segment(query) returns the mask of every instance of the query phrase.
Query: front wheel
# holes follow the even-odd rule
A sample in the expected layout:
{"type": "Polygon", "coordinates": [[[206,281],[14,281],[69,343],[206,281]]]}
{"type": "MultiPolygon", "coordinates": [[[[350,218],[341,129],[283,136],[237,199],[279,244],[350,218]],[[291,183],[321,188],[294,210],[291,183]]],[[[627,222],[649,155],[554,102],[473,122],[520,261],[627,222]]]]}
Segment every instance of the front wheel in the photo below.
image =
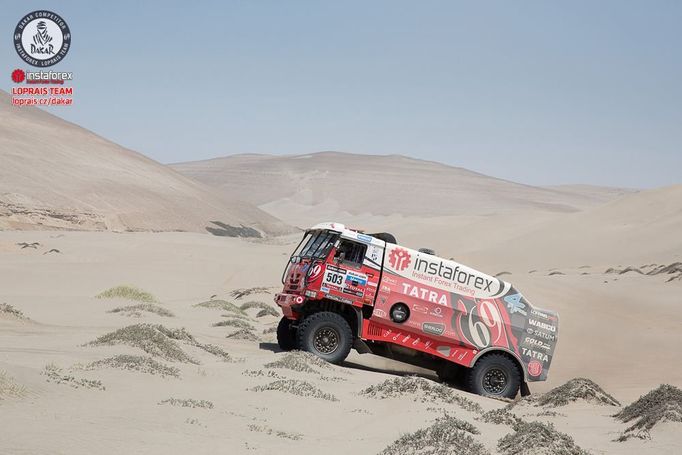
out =
{"type": "Polygon", "coordinates": [[[284,351],[289,351],[297,348],[297,331],[291,325],[292,321],[285,317],[283,317],[280,321],[277,328],[277,339],[279,347],[284,351]]]}
{"type": "Polygon", "coordinates": [[[479,395],[500,398],[507,398],[512,399],[517,395],[521,382],[521,374],[515,362],[507,356],[502,354],[493,353],[485,356],[478,360],[474,366],[467,373],[467,384],[470,391],[479,395]]]}
{"type": "Polygon", "coordinates": [[[300,325],[298,331],[298,340],[300,349],[307,351],[331,363],[338,364],[342,362],[348,355],[352,345],[353,337],[351,329],[348,323],[343,317],[336,313],[330,312],[319,312],[308,316],[300,325]]]}

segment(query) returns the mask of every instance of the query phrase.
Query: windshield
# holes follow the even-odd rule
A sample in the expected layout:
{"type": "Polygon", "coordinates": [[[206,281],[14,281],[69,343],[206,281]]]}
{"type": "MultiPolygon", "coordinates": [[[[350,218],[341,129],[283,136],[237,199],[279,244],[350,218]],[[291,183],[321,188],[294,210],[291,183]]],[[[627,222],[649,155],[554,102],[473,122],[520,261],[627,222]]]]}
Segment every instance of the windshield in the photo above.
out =
{"type": "Polygon", "coordinates": [[[338,233],[330,231],[319,231],[315,232],[308,232],[294,254],[294,256],[305,258],[312,258],[321,259],[326,257],[334,243],[339,237],[338,233]]]}

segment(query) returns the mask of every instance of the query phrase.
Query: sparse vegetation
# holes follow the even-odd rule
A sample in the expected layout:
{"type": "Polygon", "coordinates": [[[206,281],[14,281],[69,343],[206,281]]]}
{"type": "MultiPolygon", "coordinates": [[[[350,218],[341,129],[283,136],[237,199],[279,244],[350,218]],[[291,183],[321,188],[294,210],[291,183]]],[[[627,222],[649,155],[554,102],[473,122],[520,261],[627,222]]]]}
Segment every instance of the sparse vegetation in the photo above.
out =
{"type": "Polygon", "coordinates": [[[227,334],[226,338],[237,340],[254,341],[259,341],[259,337],[251,330],[247,329],[240,329],[228,335],[227,334]]]}
{"type": "Polygon", "coordinates": [[[160,316],[167,317],[174,317],[174,314],[170,311],[160,306],[149,303],[142,303],[123,307],[118,307],[107,312],[110,313],[119,313],[126,316],[133,317],[138,317],[142,316],[142,312],[146,312],[156,314],[160,316]]]}
{"type": "Polygon", "coordinates": [[[552,424],[547,424],[539,422],[526,422],[522,421],[514,426],[514,432],[503,437],[498,442],[498,450],[505,455],[543,455],[547,454],[558,455],[589,455],[587,452],[576,445],[572,437],[564,433],[557,431],[552,424]]]}
{"type": "Polygon", "coordinates": [[[154,357],[158,357],[167,360],[198,364],[199,362],[185,353],[177,342],[183,342],[203,350],[226,361],[232,361],[231,355],[218,346],[200,343],[188,332],[184,328],[178,329],[169,329],[162,325],[145,323],[128,326],[102,336],[87,344],[92,346],[103,345],[112,345],[123,344],[139,348],[154,357]]]}
{"type": "Polygon", "coordinates": [[[232,297],[238,300],[246,296],[257,294],[270,294],[270,291],[265,287],[255,287],[251,288],[235,289],[230,293],[231,297],[232,297]]]}
{"type": "Polygon", "coordinates": [[[481,444],[476,441],[472,436],[480,433],[472,424],[447,414],[443,417],[440,417],[430,426],[402,436],[382,451],[381,455],[430,455],[453,454],[486,455],[490,452],[481,444]]]}
{"type": "Polygon", "coordinates": [[[251,309],[257,308],[258,309],[263,309],[272,308],[272,306],[266,303],[257,301],[251,301],[241,304],[239,308],[244,311],[251,309]]]}
{"type": "Polygon", "coordinates": [[[277,326],[272,326],[274,327],[270,327],[263,330],[262,334],[267,335],[265,334],[270,334],[278,332],[277,331],[277,326]]]}
{"type": "Polygon", "coordinates": [[[0,371],[0,400],[11,397],[18,398],[26,395],[26,388],[23,386],[15,382],[15,380],[4,371],[0,371]]]}
{"type": "Polygon", "coordinates": [[[213,409],[214,405],[212,402],[205,400],[185,399],[169,398],[159,402],[158,404],[161,405],[167,404],[172,406],[194,408],[213,409]]]}
{"type": "Polygon", "coordinates": [[[278,380],[265,385],[257,386],[248,390],[256,392],[269,391],[279,391],[303,397],[307,397],[318,398],[329,401],[339,401],[334,395],[324,392],[318,388],[306,381],[291,379],[284,379],[282,380],[278,380]]]}
{"type": "Polygon", "coordinates": [[[547,275],[550,276],[560,275],[564,275],[566,274],[560,271],[552,271],[547,275]]]}
{"type": "Polygon", "coordinates": [[[264,433],[268,435],[273,435],[281,438],[293,440],[301,440],[303,436],[302,434],[294,432],[289,433],[284,431],[275,430],[269,427],[252,424],[247,427],[251,431],[264,433]]]}
{"type": "Polygon", "coordinates": [[[487,423],[491,423],[499,425],[503,425],[514,426],[521,422],[520,418],[511,412],[509,408],[503,407],[504,408],[495,409],[484,413],[477,419],[487,423]]]}
{"type": "Polygon", "coordinates": [[[322,359],[308,352],[302,351],[294,351],[281,355],[279,359],[264,365],[265,368],[287,369],[299,372],[314,373],[319,373],[312,366],[325,369],[330,369],[330,364],[322,359]]]}
{"type": "Polygon", "coordinates": [[[101,336],[88,344],[93,346],[102,345],[112,345],[123,344],[139,348],[153,357],[159,357],[166,360],[193,363],[199,362],[186,354],[178,344],[177,341],[187,341],[196,346],[196,342],[192,336],[183,329],[177,330],[171,330],[161,325],[143,324],[137,324],[125,327],[101,336]]]}
{"type": "Polygon", "coordinates": [[[481,414],[483,413],[481,406],[469,399],[459,395],[456,391],[445,385],[419,377],[413,376],[404,376],[385,380],[384,382],[369,387],[361,391],[360,394],[369,397],[382,399],[400,397],[406,396],[415,401],[428,402],[440,402],[456,404],[464,409],[481,414]]]}
{"type": "Polygon", "coordinates": [[[642,439],[650,439],[650,430],[659,423],[667,421],[676,422],[682,422],[682,390],[672,385],[664,384],[648,393],[626,407],[614,416],[615,417],[625,423],[634,422],[617,440],[622,442],[632,437],[636,437],[642,439]]]}
{"type": "Polygon", "coordinates": [[[53,382],[59,384],[65,384],[75,388],[82,388],[80,387],[91,389],[105,390],[105,388],[101,381],[97,380],[91,380],[83,378],[77,378],[72,375],[64,374],[63,370],[56,365],[52,363],[45,366],[42,372],[42,374],[46,376],[48,382],[53,382]]]}
{"type": "Polygon", "coordinates": [[[7,303],[2,303],[0,306],[0,316],[8,316],[13,319],[22,320],[28,320],[28,318],[24,315],[22,311],[7,303]]]}
{"type": "Polygon", "coordinates": [[[243,370],[242,375],[252,377],[264,377],[278,379],[286,379],[280,375],[273,371],[269,370],[267,372],[261,369],[257,370],[248,370],[248,369],[244,371],[243,370]]]}
{"type": "Polygon", "coordinates": [[[575,378],[568,381],[564,384],[553,389],[538,398],[537,405],[559,407],[580,400],[591,402],[596,404],[614,406],[620,406],[620,402],[603,390],[599,385],[587,378],[575,378]]]}
{"type": "Polygon", "coordinates": [[[225,320],[212,324],[213,327],[233,327],[253,331],[254,329],[253,325],[242,319],[234,318],[225,320]]]}
{"type": "Polygon", "coordinates": [[[208,301],[202,302],[194,305],[194,307],[203,308],[214,309],[218,309],[229,312],[239,314],[245,314],[242,310],[234,304],[225,300],[210,300],[208,301]]]}
{"type": "Polygon", "coordinates": [[[275,309],[271,307],[267,307],[267,308],[261,310],[256,314],[256,318],[260,318],[266,316],[270,316],[279,317],[281,314],[275,309]]]}
{"type": "Polygon", "coordinates": [[[132,286],[121,285],[106,290],[96,296],[96,298],[103,299],[119,298],[149,303],[158,303],[157,299],[150,293],[132,286]]]}
{"type": "Polygon", "coordinates": [[[169,376],[174,377],[179,377],[180,371],[178,368],[166,365],[157,361],[150,357],[124,354],[125,355],[118,355],[89,363],[81,368],[87,370],[94,370],[108,367],[133,371],[155,375],[159,375],[163,377],[169,376]]]}

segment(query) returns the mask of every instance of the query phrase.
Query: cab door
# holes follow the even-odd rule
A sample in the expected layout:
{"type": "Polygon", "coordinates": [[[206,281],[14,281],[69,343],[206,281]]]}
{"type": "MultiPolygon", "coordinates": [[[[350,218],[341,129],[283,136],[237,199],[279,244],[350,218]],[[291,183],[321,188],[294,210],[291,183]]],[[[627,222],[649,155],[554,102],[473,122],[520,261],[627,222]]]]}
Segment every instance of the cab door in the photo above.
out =
{"type": "Polygon", "coordinates": [[[333,252],[328,259],[320,290],[326,294],[329,299],[360,306],[373,304],[376,294],[380,271],[380,263],[382,256],[382,251],[378,251],[374,245],[353,239],[343,237],[338,240],[333,252]]]}

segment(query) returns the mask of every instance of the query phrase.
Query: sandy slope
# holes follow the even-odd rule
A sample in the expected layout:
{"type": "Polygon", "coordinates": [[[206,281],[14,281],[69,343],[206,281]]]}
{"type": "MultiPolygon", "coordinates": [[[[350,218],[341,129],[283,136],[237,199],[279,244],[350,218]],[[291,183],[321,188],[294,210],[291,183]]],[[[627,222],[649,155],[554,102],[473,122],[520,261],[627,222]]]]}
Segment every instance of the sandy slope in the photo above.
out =
{"type": "MultiPolygon", "coordinates": [[[[509,426],[482,422],[480,413],[435,399],[421,400],[421,394],[380,400],[358,394],[361,390],[392,378],[407,367],[371,356],[352,355],[344,368],[311,366],[308,373],[264,366],[285,356],[274,347],[274,335],[261,333],[277,321],[277,316],[256,316],[258,310],[248,310],[245,317],[260,340],[246,341],[224,338],[236,329],[211,326],[230,311],[192,306],[214,295],[238,304],[250,300],[271,303],[271,294],[256,294],[238,299],[229,294],[233,289],[264,286],[274,293],[294,238],[259,243],[189,233],[1,232],[0,237],[0,300],[22,311],[31,321],[0,316],[0,368],[26,389],[24,397],[0,397],[0,453],[24,454],[43,453],[205,453],[216,451],[234,453],[378,453],[402,434],[426,427],[445,412],[474,424],[482,432],[473,439],[495,454],[498,439],[513,431],[509,426]],[[100,336],[124,326],[147,322],[175,328],[185,327],[199,342],[216,344],[240,361],[228,363],[194,346],[179,345],[201,365],[156,359],[179,370],[179,379],[111,368],[83,371],[76,366],[119,354],[144,355],[141,349],[128,346],[82,346],[100,336]],[[106,311],[136,302],[95,299],[96,293],[118,284],[133,284],[153,293],[174,318],[148,314],[131,318],[106,311]],[[339,401],[293,395],[280,391],[252,391],[254,387],[290,380],[306,381],[339,401]],[[44,368],[50,363],[76,379],[100,380],[105,390],[48,381],[44,368]],[[213,409],[179,407],[158,403],[170,398],[211,401],[213,409]],[[19,242],[39,242],[35,249],[18,247],[19,242]]],[[[532,301],[561,311],[561,335],[549,382],[532,386],[536,395],[575,376],[590,376],[625,405],[664,381],[682,387],[679,346],[682,342],[677,304],[682,282],[666,282],[663,276],[607,275],[600,263],[574,268],[556,257],[551,270],[543,263],[533,274],[520,265],[508,276],[532,301]]],[[[682,444],[680,423],[668,423],[655,428],[651,440],[613,441],[627,426],[609,416],[621,409],[580,402],[566,407],[546,409],[559,414],[538,416],[543,409],[527,405],[513,410],[524,419],[555,423],[557,430],[572,435],[578,445],[594,453],[652,454],[673,453],[682,444]]],[[[454,391],[489,411],[505,404],[454,391]]]]}
{"type": "Polygon", "coordinates": [[[0,91],[0,228],[33,228],[37,225],[60,228],[130,230],[180,230],[204,232],[211,221],[218,221],[234,226],[244,225],[265,231],[280,232],[287,229],[282,223],[251,205],[228,196],[218,196],[211,190],[138,153],[119,146],[86,130],[36,108],[18,108],[11,106],[9,94],[0,91]]]}
{"type": "Polygon", "coordinates": [[[533,187],[491,177],[464,169],[433,162],[395,155],[385,156],[361,155],[333,152],[323,152],[307,155],[283,156],[257,155],[237,155],[209,160],[175,164],[171,167],[192,178],[220,189],[223,194],[235,194],[292,224],[304,225],[322,217],[341,214],[358,215],[366,214],[379,215],[401,214],[405,216],[476,215],[523,210],[538,210],[556,212],[571,212],[600,204],[619,196],[626,191],[585,187],[578,191],[571,189],[533,187]]]}

